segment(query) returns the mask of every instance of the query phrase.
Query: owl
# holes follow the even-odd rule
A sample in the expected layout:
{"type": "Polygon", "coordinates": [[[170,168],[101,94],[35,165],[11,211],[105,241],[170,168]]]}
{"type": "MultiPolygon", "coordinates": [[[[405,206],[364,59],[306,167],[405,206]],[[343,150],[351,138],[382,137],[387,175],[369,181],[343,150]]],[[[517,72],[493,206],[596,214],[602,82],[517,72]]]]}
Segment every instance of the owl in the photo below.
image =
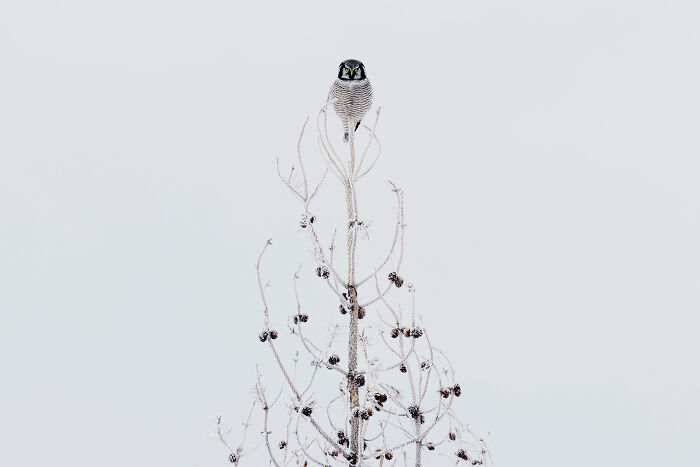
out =
{"type": "Polygon", "coordinates": [[[332,86],[328,97],[333,100],[334,109],[343,123],[344,131],[344,141],[348,142],[349,130],[354,125],[353,131],[357,130],[362,119],[371,107],[373,97],[371,84],[366,76],[365,69],[363,63],[357,60],[349,59],[342,62],[339,67],[338,77],[332,86]]]}

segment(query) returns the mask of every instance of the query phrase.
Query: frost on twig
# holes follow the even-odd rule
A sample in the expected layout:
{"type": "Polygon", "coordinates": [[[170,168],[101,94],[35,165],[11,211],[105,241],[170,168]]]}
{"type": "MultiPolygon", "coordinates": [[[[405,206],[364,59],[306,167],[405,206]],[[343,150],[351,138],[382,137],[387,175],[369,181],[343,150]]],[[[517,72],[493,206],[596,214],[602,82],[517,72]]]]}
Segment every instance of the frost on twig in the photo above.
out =
{"type": "Polygon", "coordinates": [[[364,237],[369,220],[361,217],[357,183],[372,171],[382,152],[377,133],[380,108],[371,123],[349,133],[349,144],[333,145],[328,128],[328,103],[316,114],[316,142],[324,165],[321,177],[311,180],[301,146],[310,119],[305,120],[298,139],[296,161],[287,175],[283,175],[277,160],[277,175],[301,203],[301,229],[305,231],[314,253],[313,276],[328,298],[337,304],[334,312],[306,308],[300,281],[305,271],[300,265],[291,275],[292,305],[285,310],[271,310],[262,263],[273,242],[266,240],[255,266],[262,311],[262,326],[256,339],[270,351],[275,369],[264,379],[281,384],[281,390],[271,396],[263,384],[263,375],[258,372],[254,390],[255,398],[243,427],[240,443],[233,445],[220,417],[217,424],[218,437],[227,450],[230,463],[254,465],[353,466],[487,465],[493,462],[485,441],[461,421],[457,413],[464,391],[446,354],[434,345],[429,331],[417,314],[415,287],[403,277],[405,219],[403,191],[390,181],[388,191],[396,199],[396,210],[390,222],[393,234],[385,252],[368,271],[358,267],[359,240],[364,237]],[[330,171],[345,193],[345,225],[332,227],[309,209],[330,171]],[[253,412],[262,412],[260,431],[251,430],[253,412]],[[312,331],[310,322],[327,328],[326,337],[312,331]],[[338,253],[343,231],[345,239],[342,258],[338,253]],[[265,444],[266,452],[253,454],[259,444],[265,444]],[[291,360],[282,349],[293,349],[291,360]]]}

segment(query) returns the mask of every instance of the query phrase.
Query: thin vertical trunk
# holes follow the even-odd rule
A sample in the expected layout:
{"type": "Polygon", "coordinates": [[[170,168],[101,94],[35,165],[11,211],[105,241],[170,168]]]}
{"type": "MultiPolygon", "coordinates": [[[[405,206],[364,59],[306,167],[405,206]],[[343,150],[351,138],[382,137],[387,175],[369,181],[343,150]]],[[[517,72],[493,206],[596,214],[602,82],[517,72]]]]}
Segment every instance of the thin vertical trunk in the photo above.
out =
{"type": "Polygon", "coordinates": [[[420,416],[415,419],[415,428],[417,441],[415,442],[416,456],[415,467],[421,467],[422,446],[422,442],[420,441],[421,429],[420,416]]]}
{"type": "Polygon", "coordinates": [[[346,203],[348,222],[347,244],[348,278],[348,296],[350,303],[349,318],[350,316],[348,348],[348,359],[349,363],[348,372],[348,388],[350,399],[350,424],[351,428],[350,437],[350,450],[357,455],[357,465],[361,463],[360,459],[362,455],[359,434],[360,418],[354,416],[355,410],[359,408],[359,388],[355,381],[357,369],[358,325],[358,308],[357,291],[355,287],[355,266],[354,262],[356,243],[356,230],[351,227],[357,219],[356,195],[354,191],[354,173],[355,157],[353,125],[350,121],[349,143],[350,149],[350,157],[348,175],[346,182],[346,203]]]}
{"type": "Polygon", "coordinates": [[[359,459],[361,455],[359,435],[359,431],[360,417],[354,416],[355,412],[359,407],[359,388],[354,379],[357,369],[357,358],[358,326],[357,297],[355,289],[352,286],[348,288],[348,293],[351,302],[350,321],[350,327],[348,347],[349,355],[349,366],[348,387],[350,398],[350,408],[351,418],[350,423],[351,427],[350,440],[352,452],[356,453],[359,459]]]}

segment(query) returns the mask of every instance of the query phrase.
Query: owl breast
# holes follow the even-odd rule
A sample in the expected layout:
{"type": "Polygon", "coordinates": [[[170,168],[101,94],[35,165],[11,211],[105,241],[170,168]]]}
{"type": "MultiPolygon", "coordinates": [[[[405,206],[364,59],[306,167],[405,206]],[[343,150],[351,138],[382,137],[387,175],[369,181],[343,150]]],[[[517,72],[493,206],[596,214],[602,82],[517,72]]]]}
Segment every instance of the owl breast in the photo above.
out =
{"type": "Polygon", "coordinates": [[[334,109],[346,126],[351,122],[357,123],[364,117],[371,107],[372,101],[372,87],[368,79],[348,81],[337,79],[334,83],[331,89],[331,99],[334,99],[334,109]]]}

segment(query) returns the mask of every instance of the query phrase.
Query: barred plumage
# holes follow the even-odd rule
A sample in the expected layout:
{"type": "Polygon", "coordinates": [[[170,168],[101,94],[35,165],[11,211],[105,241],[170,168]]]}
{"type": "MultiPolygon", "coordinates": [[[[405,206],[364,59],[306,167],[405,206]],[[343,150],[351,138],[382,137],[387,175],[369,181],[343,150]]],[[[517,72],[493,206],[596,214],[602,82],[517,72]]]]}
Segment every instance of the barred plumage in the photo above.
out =
{"type": "Polygon", "coordinates": [[[370,109],[373,97],[371,84],[366,77],[364,66],[361,62],[354,60],[345,60],[340,66],[338,77],[332,86],[328,97],[333,100],[334,109],[343,123],[344,129],[344,138],[347,142],[351,125],[354,125],[354,131],[358,128],[362,119],[370,109]]]}

